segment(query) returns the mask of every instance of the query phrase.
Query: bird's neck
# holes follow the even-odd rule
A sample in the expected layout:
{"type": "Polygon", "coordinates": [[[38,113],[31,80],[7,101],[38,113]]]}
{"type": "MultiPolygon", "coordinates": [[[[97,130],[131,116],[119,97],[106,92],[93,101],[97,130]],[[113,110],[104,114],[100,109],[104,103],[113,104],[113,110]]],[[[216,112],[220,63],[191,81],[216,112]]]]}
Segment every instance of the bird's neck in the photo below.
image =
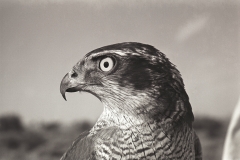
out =
{"type": "MultiPolygon", "coordinates": [[[[184,121],[175,122],[172,117],[164,117],[159,114],[161,113],[156,113],[160,118],[154,120],[154,115],[150,114],[151,107],[153,111],[155,106],[150,106],[146,107],[146,110],[139,111],[135,108],[134,112],[124,110],[126,109],[113,108],[110,106],[104,106],[104,110],[102,114],[90,132],[89,136],[100,133],[102,129],[105,129],[114,127],[118,127],[121,133],[119,139],[126,139],[129,144],[133,144],[135,145],[144,143],[144,147],[148,147],[151,149],[156,150],[156,157],[161,157],[160,153],[161,154],[166,153],[170,155],[178,154],[182,155],[183,159],[189,159],[186,157],[193,157],[193,135],[192,128],[184,121]],[[149,118],[149,114],[152,115],[149,118]]],[[[137,152],[137,149],[132,152],[137,152]]]]}
{"type": "MultiPolygon", "coordinates": [[[[138,145],[144,143],[143,149],[145,147],[156,151],[156,157],[161,157],[163,153],[163,157],[166,155],[182,155],[183,159],[190,159],[186,157],[193,157],[193,135],[192,128],[188,124],[184,122],[176,123],[172,121],[172,118],[166,118],[156,120],[149,118],[147,113],[137,116],[132,114],[131,112],[127,114],[120,109],[115,109],[108,107],[110,106],[105,106],[104,110],[102,114],[97,122],[90,132],[89,136],[100,133],[102,129],[105,129],[114,127],[118,127],[120,130],[119,139],[126,139],[128,144],[133,145],[138,145]]],[[[134,150],[135,155],[139,150],[134,150]]]]}
{"type": "Polygon", "coordinates": [[[116,126],[123,130],[130,130],[128,129],[135,130],[136,132],[147,129],[148,128],[149,130],[153,130],[157,128],[164,128],[165,131],[169,130],[169,131],[177,124],[172,117],[167,116],[163,114],[161,110],[159,110],[159,106],[154,107],[156,106],[149,104],[146,106],[135,106],[134,105],[135,109],[131,109],[127,110],[127,109],[123,107],[121,108],[115,106],[113,107],[109,105],[105,105],[104,107],[104,111],[103,112],[94,126],[91,130],[90,132],[93,134],[97,133],[101,129],[113,126],[116,126]],[[168,126],[167,128],[162,127],[164,126],[168,126]]]}

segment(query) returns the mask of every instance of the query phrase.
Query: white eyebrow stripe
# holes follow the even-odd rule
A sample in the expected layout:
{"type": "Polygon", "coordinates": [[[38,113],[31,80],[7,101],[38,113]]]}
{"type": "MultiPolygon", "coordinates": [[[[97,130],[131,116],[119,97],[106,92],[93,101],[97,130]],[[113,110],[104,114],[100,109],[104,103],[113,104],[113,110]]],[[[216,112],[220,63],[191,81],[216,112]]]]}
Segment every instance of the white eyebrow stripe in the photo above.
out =
{"type": "Polygon", "coordinates": [[[89,58],[91,58],[97,56],[104,55],[106,53],[112,53],[117,54],[121,56],[128,56],[130,52],[131,56],[132,55],[139,55],[141,54],[131,52],[130,51],[116,50],[106,50],[104,51],[95,53],[90,55],[89,58]]]}

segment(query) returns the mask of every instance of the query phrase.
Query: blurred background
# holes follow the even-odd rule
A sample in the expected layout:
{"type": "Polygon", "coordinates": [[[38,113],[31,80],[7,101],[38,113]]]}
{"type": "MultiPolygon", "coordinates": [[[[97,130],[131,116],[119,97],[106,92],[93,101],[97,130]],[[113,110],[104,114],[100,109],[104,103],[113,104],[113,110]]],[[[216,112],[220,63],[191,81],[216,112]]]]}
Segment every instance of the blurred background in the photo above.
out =
{"type": "Polygon", "coordinates": [[[190,99],[195,117],[194,126],[202,142],[204,159],[217,160],[221,157],[224,140],[227,128],[231,115],[240,95],[240,46],[240,18],[240,3],[236,0],[225,1],[221,0],[204,0],[200,1],[192,0],[182,0],[178,1],[168,0],[158,1],[154,0],[142,1],[132,0],[128,1],[106,0],[101,1],[93,0],[71,0],[67,1],[61,0],[10,0],[0,0],[0,7],[0,106],[0,160],[46,160],[60,159],[63,153],[71,144],[74,139],[83,131],[91,128],[101,113],[103,108],[99,100],[90,94],[86,93],[67,94],[67,103],[61,96],[59,89],[61,80],[66,73],[70,71],[71,67],[87,53],[96,48],[115,43],[132,41],[150,44],[162,51],[180,71],[183,77],[186,89],[190,99]]]}

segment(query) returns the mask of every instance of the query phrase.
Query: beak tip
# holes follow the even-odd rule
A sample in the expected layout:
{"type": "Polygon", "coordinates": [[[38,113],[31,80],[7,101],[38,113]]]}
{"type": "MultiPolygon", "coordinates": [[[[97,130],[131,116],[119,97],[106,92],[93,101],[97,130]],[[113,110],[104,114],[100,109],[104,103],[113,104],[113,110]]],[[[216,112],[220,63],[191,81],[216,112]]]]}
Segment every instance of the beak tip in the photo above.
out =
{"type": "Polygon", "coordinates": [[[61,87],[60,93],[61,91],[62,97],[63,97],[65,101],[67,101],[65,93],[65,92],[61,87]]]}
{"type": "Polygon", "coordinates": [[[67,101],[66,97],[67,96],[63,95],[64,100],[67,101]]]}

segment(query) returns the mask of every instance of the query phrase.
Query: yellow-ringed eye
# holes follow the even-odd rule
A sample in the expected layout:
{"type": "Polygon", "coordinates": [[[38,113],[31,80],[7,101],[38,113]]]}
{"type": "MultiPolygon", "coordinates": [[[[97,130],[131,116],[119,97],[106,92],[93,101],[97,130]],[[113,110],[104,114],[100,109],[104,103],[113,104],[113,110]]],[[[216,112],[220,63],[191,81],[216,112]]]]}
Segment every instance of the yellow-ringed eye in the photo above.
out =
{"type": "Polygon", "coordinates": [[[109,57],[105,58],[100,61],[100,69],[105,72],[109,71],[113,68],[114,64],[113,59],[109,57]]]}

